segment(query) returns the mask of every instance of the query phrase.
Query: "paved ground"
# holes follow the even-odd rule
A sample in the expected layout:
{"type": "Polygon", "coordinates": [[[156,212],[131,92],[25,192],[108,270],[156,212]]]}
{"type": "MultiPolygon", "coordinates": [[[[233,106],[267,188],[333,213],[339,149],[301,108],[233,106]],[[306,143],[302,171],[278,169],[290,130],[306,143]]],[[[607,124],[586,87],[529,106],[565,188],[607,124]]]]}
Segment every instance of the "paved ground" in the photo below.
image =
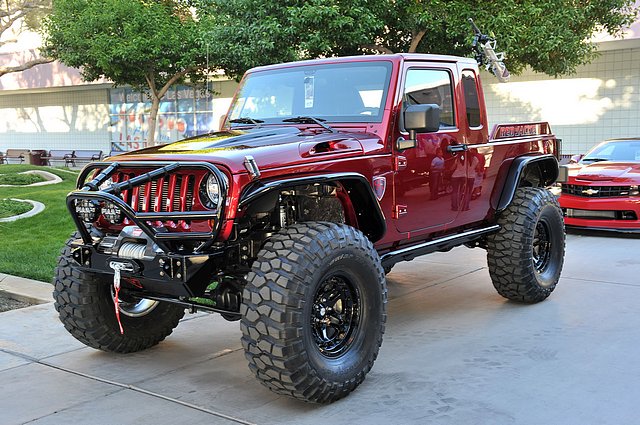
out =
{"type": "Polygon", "coordinates": [[[485,266],[484,251],[461,248],[398,265],[389,276],[389,323],[379,358],[362,386],[347,398],[328,406],[309,405],[274,395],[256,382],[247,368],[240,345],[238,323],[228,323],[216,315],[190,315],[165,342],[145,352],[124,356],[103,353],[82,346],[62,329],[51,303],[0,313],[0,406],[2,424],[222,424],[245,423],[268,424],[536,424],[638,424],[640,332],[640,239],[571,234],[568,239],[566,263],[561,282],[549,300],[528,307],[505,301],[494,292],[485,266]]]}

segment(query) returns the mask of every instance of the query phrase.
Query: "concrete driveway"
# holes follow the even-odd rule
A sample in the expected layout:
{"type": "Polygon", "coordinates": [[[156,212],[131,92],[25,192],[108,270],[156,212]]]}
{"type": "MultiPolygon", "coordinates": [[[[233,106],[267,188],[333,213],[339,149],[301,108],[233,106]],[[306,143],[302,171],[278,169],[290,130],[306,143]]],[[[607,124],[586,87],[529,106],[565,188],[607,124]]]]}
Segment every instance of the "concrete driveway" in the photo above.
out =
{"type": "Polygon", "coordinates": [[[562,280],[551,298],[540,304],[525,306],[506,301],[495,293],[487,271],[484,250],[459,248],[398,265],[388,277],[390,299],[387,331],[377,362],[363,384],[347,398],[330,405],[310,405],[274,395],[255,380],[247,368],[239,340],[239,326],[216,315],[188,315],[168,339],[150,350],[130,355],[107,354],[82,346],[63,329],[51,303],[0,314],[0,423],[5,424],[223,424],[244,423],[267,424],[566,424],[638,424],[640,392],[640,238],[571,234],[567,238],[567,254],[562,280]]]}

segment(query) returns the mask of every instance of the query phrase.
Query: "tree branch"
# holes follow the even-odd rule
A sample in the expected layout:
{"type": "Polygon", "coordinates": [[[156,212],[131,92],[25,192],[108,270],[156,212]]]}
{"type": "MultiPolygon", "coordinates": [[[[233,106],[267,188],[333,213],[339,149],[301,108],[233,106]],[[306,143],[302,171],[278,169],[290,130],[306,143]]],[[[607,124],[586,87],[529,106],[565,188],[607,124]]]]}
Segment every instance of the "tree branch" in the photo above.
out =
{"type": "Polygon", "coordinates": [[[162,97],[157,95],[157,91],[155,83],[155,79],[152,71],[149,71],[145,73],[145,79],[150,89],[150,90],[154,97],[157,97],[159,98],[162,97]]]}
{"type": "Polygon", "coordinates": [[[393,54],[393,51],[383,46],[375,44],[364,44],[359,47],[371,50],[384,54],[393,54]]]}
{"type": "Polygon", "coordinates": [[[19,72],[24,70],[29,69],[37,65],[49,63],[55,60],[51,58],[38,58],[33,60],[32,60],[16,66],[0,66],[0,77],[6,74],[15,72],[19,72]]]}
{"type": "Polygon", "coordinates": [[[412,34],[412,40],[409,48],[408,53],[414,53],[416,52],[420,42],[426,33],[426,29],[425,31],[424,29],[412,34]]]}
{"type": "Polygon", "coordinates": [[[186,75],[191,72],[204,68],[205,67],[198,67],[188,68],[178,73],[174,74],[160,90],[157,97],[162,98],[173,84],[186,75]]]}
{"type": "Polygon", "coordinates": [[[27,15],[25,13],[21,11],[19,12],[18,12],[14,15],[7,15],[8,19],[4,20],[3,18],[3,22],[0,25],[0,34],[4,33],[7,30],[17,21],[27,15]]]}
{"type": "Polygon", "coordinates": [[[0,41],[0,47],[5,45],[13,43],[17,43],[18,41],[18,39],[17,38],[13,38],[11,39],[6,39],[2,41],[0,41]]]}

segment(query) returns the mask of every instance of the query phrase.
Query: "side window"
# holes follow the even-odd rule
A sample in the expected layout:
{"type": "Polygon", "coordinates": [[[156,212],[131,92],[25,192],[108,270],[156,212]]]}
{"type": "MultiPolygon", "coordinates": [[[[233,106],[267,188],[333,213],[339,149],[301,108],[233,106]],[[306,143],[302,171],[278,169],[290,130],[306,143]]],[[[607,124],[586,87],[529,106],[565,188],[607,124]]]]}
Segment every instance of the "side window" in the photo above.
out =
{"type": "Polygon", "coordinates": [[[445,70],[429,69],[408,69],[406,77],[403,98],[404,107],[416,104],[435,104],[439,105],[441,113],[441,119],[440,128],[455,127],[454,111],[453,106],[453,96],[451,76],[449,72],[445,70]]]}
{"type": "Polygon", "coordinates": [[[466,70],[462,72],[462,82],[466,108],[466,112],[468,124],[470,128],[479,127],[482,125],[480,113],[480,107],[479,103],[476,79],[474,72],[470,70],[466,70]]]}

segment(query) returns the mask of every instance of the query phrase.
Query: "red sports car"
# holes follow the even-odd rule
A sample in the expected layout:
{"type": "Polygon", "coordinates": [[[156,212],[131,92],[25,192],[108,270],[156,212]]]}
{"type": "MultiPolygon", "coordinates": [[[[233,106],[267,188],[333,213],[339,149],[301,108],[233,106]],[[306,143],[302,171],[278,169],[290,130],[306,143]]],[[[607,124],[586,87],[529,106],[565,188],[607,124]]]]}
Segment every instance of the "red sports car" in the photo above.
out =
{"type": "Polygon", "coordinates": [[[572,157],[573,165],[570,165],[568,182],[562,184],[559,201],[564,213],[566,225],[593,229],[622,231],[627,232],[640,231],[640,138],[629,138],[625,139],[615,139],[604,141],[592,149],[578,161],[572,157]]]}

